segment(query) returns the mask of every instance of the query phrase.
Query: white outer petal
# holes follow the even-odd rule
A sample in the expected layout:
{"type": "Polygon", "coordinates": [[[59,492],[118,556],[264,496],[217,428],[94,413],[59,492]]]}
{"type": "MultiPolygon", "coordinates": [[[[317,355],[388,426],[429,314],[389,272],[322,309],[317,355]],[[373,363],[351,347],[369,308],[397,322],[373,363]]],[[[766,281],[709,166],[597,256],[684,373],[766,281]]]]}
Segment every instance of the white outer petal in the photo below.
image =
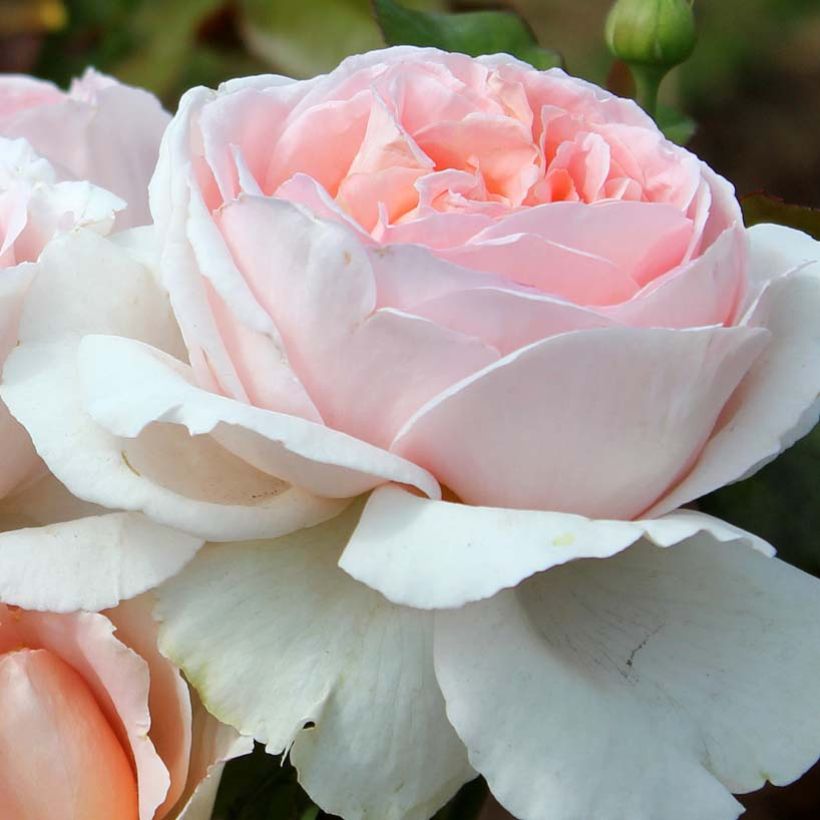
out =
{"type": "Polygon", "coordinates": [[[705,535],[665,551],[644,542],[607,561],[581,561],[554,569],[492,599],[436,615],[436,672],[448,706],[448,716],[468,748],[472,765],[486,777],[494,794],[506,808],[524,820],[733,820],[743,809],[728,793],[757,790],[767,779],[780,786],[802,775],[820,753],[820,717],[812,684],[820,674],[820,582],[776,559],[768,559],[738,543],[721,544],[705,535]]]}
{"type": "Polygon", "coordinates": [[[333,521],[269,542],[207,546],[187,569],[160,590],[161,650],[182,667],[213,715],[265,743],[273,754],[290,749],[303,786],[323,809],[351,820],[426,820],[474,774],[466,762],[463,748],[445,719],[443,702],[432,670],[432,614],[393,606],[378,594],[351,580],[334,565],[359,511],[354,507],[333,521]]]}
{"type": "Polygon", "coordinates": [[[382,449],[322,425],[293,416],[257,408],[204,390],[193,384],[190,369],[176,360],[135,341],[115,337],[89,336],[84,339],[79,349],[79,366],[85,394],[85,407],[96,422],[113,434],[130,438],[135,437],[154,421],[183,425],[191,435],[211,434],[230,450],[260,470],[323,496],[343,498],[356,496],[385,481],[393,480],[413,485],[433,497],[439,492],[435,479],[421,468],[382,449]]]}
{"type": "Polygon", "coordinates": [[[143,512],[155,521],[210,540],[227,540],[278,535],[334,516],[345,503],[316,496],[260,473],[206,436],[191,436],[179,425],[161,425],[136,438],[120,438],[101,427],[87,414],[80,396],[76,338],[61,341],[20,345],[7,361],[1,395],[17,419],[28,429],[38,452],[55,476],[77,497],[106,507],[143,512]],[[55,406],[59,406],[59,417],[55,419],[55,406]]]}
{"type": "Polygon", "coordinates": [[[353,577],[380,592],[395,603],[426,609],[451,608],[492,596],[501,589],[514,586],[531,575],[580,558],[609,558],[645,537],[660,546],[671,546],[703,531],[711,533],[717,541],[742,540],[767,555],[774,552],[763,540],[710,516],[685,509],[654,520],[622,521],[595,520],[567,513],[482,507],[423,499],[393,485],[377,488],[370,496],[360,520],[338,564],[353,577]]]}

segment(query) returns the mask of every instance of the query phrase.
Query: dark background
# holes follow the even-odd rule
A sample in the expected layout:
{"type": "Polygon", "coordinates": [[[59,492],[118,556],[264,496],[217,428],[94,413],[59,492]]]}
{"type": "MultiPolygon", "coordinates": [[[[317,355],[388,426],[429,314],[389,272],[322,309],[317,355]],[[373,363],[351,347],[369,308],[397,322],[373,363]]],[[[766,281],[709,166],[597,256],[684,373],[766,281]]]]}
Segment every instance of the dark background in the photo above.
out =
{"type": "MultiPolygon", "coordinates": [[[[345,55],[382,45],[367,0],[35,0],[0,0],[0,71],[31,73],[65,85],[89,64],[157,94],[171,111],[184,89],[196,84],[214,85],[228,77],[271,71],[302,77],[331,69],[345,55]]],[[[695,0],[700,40],[693,57],[666,80],[661,99],[694,117],[699,127],[689,147],[736,185],[739,196],[761,190],[793,203],[820,206],[820,0],[695,0]]],[[[820,433],[815,432],[753,478],[701,500],[701,508],[755,532],[773,542],[785,559],[820,576],[820,509],[816,476],[820,475],[820,433]]],[[[627,74],[610,60],[602,39],[603,21],[611,0],[520,0],[513,4],[530,23],[542,44],[563,52],[569,72],[623,90],[627,74]]],[[[251,757],[229,764],[217,806],[217,820],[313,820],[317,815],[295,783],[292,770],[258,751],[251,757]]],[[[742,799],[749,808],[744,820],[816,820],[820,815],[820,766],[786,789],[768,788],[742,799]]],[[[467,787],[441,815],[442,820],[474,818],[478,802],[484,801],[481,820],[499,820],[508,816],[488,798],[480,782],[467,787]]],[[[405,0],[406,5],[422,9],[453,10],[501,5],[492,3],[433,0],[405,0]]]]}

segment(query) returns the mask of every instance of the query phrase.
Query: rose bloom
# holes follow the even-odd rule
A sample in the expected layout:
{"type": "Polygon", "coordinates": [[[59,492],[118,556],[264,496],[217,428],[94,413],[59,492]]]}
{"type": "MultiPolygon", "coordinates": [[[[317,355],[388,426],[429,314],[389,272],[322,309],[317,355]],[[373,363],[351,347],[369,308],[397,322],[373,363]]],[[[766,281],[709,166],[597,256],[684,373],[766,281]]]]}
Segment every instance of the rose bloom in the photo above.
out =
{"type": "MultiPolygon", "coordinates": [[[[724,820],[742,811],[731,793],[794,780],[820,753],[820,721],[811,684],[820,672],[820,583],[776,559],[769,544],[681,505],[752,472],[813,426],[820,383],[820,245],[803,234],[772,225],[745,231],[731,187],[690,153],[669,143],[637,105],[557,71],[539,72],[506,56],[476,58],[400,47],[351,58],[329,75],[302,82],[264,75],[188,92],[165,135],[150,195],[156,230],[117,244],[81,230],[66,238],[31,288],[0,393],[56,477],[77,497],[211,541],[159,592],[162,650],[183,668],[213,714],[277,752],[289,751],[304,786],[321,808],[346,818],[427,819],[478,771],[501,803],[517,817],[557,820],[724,820]],[[167,289],[176,324],[168,320],[154,268],[167,289]]],[[[33,595],[33,583],[20,576],[12,594],[33,595]]]]}
{"type": "MultiPolygon", "coordinates": [[[[58,234],[66,230],[82,226],[104,233],[111,229],[117,211],[124,206],[115,196],[86,182],[59,181],[55,170],[48,161],[36,154],[25,140],[0,138],[0,367],[17,340],[17,330],[24,299],[36,271],[36,262],[46,246],[58,234]]],[[[0,499],[37,472],[39,464],[27,434],[9,415],[5,407],[0,402],[0,499]]]]}
{"type": "Polygon", "coordinates": [[[160,139],[170,118],[153,95],[144,90],[121,84],[112,78],[89,69],[64,92],[51,83],[22,75],[0,75],[0,136],[25,138],[38,152],[52,163],[63,178],[90,181],[113,192],[127,203],[128,207],[119,214],[117,222],[119,228],[150,223],[146,187],[156,162],[160,139]]]}
{"type": "Polygon", "coordinates": [[[222,726],[193,701],[179,671],[156,650],[156,626],[149,614],[151,599],[135,599],[106,613],[50,614],[0,606],[0,815],[17,820],[171,820],[205,820],[210,817],[223,760],[249,750],[232,729],[222,726]]]}
{"type": "MultiPolygon", "coordinates": [[[[202,545],[202,540],[159,525],[137,512],[116,512],[79,501],[52,477],[37,455],[27,432],[12,417],[0,401],[0,602],[28,608],[67,612],[79,609],[99,610],[144,592],[178,571],[202,545]]],[[[56,169],[24,140],[0,138],[0,369],[28,327],[24,317],[27,298],[49,290],[53,267],[57,264],[65,282],[92,292],[84,305],[62,293],[38,319],[41,327],[60,334],[84,310],[94,308],[93,291],[111,294],[97,329],[135,327],[154,343],[171,348],[178,338],[164,294],[157,292],[152,278],[134,263],[139,272],[130,282],[131,288],[112,282],[107,262],[112,253],[117,257],[114,273],[129,242],[130,231],[106,238],[124,204],[116,196],[85,181],[60,181],[56,169]],[[87,235],[95,240],[94,255],[82,257],[65,251],[87,235]],[[164,326],[162,332],[153,332],[157,324],[164,326]]],[[[54,394],[42,402],[42,409],[54,423],[61,411],[54,394]]]]}

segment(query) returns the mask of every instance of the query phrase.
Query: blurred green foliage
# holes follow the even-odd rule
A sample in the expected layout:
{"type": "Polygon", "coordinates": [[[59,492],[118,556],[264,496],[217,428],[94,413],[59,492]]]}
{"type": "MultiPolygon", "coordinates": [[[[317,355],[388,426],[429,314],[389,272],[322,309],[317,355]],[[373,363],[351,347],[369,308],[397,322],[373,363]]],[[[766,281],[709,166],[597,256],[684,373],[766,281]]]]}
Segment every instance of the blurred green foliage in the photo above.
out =
{"type": "Polygon", "coordinates": [[[742,197],[741,204],[744,216],[744,221],[747,226],[768,222],[783,225],[806,232],[816,239],[820,241],[820,209],[804,206],[789,204],[778,198],[762,193],[757,193],[742,197]]]}
{"type": "Polygon", "coordinates": [[[724,488],[702,499],[698,505],[703,511],[729,521],[762,537],[776,547],[781,558],[804,570],[820,577],[820,504],[818,500],[820,469],[820,426],[752,477],[724,488]]]}
{"type": "Polygon", "coordinates": [[[373,0],[373,9],[387,45],[408,45],[430,47],[477,56],[502,52],[510,54],[540,69],[546,69],[562,65],[559,53],[539,46],[532,30],[523,18],[513,11],[493,11],[487,10],[449,14],[414,10],[392,0],[373,0]]]}

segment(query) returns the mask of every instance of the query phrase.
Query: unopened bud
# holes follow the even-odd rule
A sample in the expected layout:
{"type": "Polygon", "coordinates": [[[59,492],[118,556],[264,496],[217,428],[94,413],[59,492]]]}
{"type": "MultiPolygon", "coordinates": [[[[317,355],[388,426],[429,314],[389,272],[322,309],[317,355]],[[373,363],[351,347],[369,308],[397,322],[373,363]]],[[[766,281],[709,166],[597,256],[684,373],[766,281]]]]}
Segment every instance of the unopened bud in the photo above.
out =
{"type": "Polygon", "coordinates": [[[613,55],[631,65],[643,65],[665,71],[685,61],[693,51],[696,39],[695,23],[691,3],[686,0],[617,0],[611,10],[606,21],[605,35],[608,46],[613,55]]]}

